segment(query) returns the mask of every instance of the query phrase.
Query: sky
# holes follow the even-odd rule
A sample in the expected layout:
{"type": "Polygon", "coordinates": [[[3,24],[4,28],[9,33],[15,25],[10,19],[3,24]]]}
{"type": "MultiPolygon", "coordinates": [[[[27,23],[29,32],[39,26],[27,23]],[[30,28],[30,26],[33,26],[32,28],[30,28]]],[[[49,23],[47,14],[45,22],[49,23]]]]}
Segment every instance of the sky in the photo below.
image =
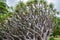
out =
{"type": "MultiPolygon", "coordinates": [[[[48,3],[53,3],[55,8],[59,11],[60,11],[60,0],[47,0],[48,3]]],[[[20,0],[7,0],[7,4],[10,6],[15,6],[18,2],[20,0]]],[[[21,0],[25,2],[28,0],[21,0]]]]}
{"type": "Polygon", "coordinates": [[[49,4],[50,3],[52,2],[53,3],[55,8],[59,11],[60,11],[60,0],[47,0],[49,4]]]}
{"type": "MultiPolygon", "coordinates": [[[[54,4],[54,8],[58,10],[59,12],[60,10],[60,0],[45,0],[49,3],[47,4],[53,3],[54,4]]],[[[10,6],[16,7],[15,6],[18,2],[20,0],[7,0],[7,4],[10,6]]],[[[27,2],[27,0],[23,0],[21,1],[27,2]]],[[[60,15],[57,16],[60,17],[60,15]]]]}

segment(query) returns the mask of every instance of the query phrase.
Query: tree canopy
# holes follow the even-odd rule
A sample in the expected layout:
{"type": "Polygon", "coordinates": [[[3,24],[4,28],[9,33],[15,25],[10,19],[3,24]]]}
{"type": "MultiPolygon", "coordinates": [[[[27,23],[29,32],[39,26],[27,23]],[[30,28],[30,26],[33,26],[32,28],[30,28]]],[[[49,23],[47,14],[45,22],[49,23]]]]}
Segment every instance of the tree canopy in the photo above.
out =
{"type": "Polygon", "coordinates": [[[59,35],[58,30],[60,32],[58,27],[57,26],[60,26],[59,24],[60,24],[60,21],[59,21],[60,19],[57,18],[55,18],[56,16],[55,15],[57,13],[56,10],[54,9],[54,5],[51,3],[51,4],[47,4],[47,2],[45,0],[28,0],[25,4],[23,1],[19,1],[19,3],[16,5],[16,8],[15,8],[14,12],[11,12],[8,10],[8,8],[7,8],[8,6],[6,5],[6,3],[3,2],[0,2],[0,4],[1,6],[0,6],[0,27],[4,27],[2,29],[0,32],[1,35],[0,35],[1,37],[0,37],[1,39],[6,39],[6,40],[48,40],[48,36],[50,36],[53,33],[53,35],[57,35],[55,34],[57,32],[59,35]],[[55,23],[57,24],[55,25],[55,23]],[[11,14],[13,14],[11,15],[11,14]],[[58,21],[56,22],[56,21],[58,21]],[[55,27],[56,26],[56,27],[55,27]]]}

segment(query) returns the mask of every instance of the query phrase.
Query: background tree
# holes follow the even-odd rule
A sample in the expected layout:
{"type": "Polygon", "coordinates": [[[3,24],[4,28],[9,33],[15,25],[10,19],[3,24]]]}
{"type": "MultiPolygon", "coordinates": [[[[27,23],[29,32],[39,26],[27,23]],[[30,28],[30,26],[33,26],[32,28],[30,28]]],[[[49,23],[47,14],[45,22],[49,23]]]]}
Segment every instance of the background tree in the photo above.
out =
{"type": "Polygon", "coordinates": [[[9,8],[7,4],[6,5],[6,0],[0,0],[0,24],[4,22],[5,18],[6,20],[8,16],[9,18],[10,13],[11,14],[8,9],[9,8]]]}
{"type": "Polygon", "coordinates": [[[53,33],[52,36],[54,36],[54,37],[58,35],[60,35],[60,18],[56,17],[55,16],[55,20],[56,24],[53,29],[53,33]]]}

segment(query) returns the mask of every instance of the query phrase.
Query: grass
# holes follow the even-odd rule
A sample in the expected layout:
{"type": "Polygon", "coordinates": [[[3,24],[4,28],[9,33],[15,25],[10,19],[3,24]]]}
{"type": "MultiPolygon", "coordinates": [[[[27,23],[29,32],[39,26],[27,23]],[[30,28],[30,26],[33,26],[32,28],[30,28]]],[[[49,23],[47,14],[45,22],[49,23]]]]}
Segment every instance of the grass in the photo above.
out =
{"type": "Polygon", "coordinates": [[[60,38],[53,38],[56,40],[60,40],[60,38]]]}
{"type": "MultiPolygon", "coordinates": [[[[59,38],[53,38],[56,40],[60,40],[60,36],[59,38]]],[[[48,40],[51,38],[49,36],[48,40]]]]}

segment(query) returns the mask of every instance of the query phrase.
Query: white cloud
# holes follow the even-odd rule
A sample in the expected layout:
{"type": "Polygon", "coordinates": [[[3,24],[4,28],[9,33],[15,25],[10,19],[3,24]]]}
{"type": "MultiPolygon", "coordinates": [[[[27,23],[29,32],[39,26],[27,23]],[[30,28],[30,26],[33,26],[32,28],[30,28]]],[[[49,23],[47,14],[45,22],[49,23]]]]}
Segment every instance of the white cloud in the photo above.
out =
{"type": "Polygon", "coordinates": [[[21,1],[27,2],[29,0],[23,0],[21,1]]]}
{"type": "Polygon", "coordinates": [[[56,1],[54,0],[47,0],[49,4],[50,3],[54,3],[56,1]]]}
{"type": "Polygon", "coordinates": [[[7,0],[8,7],[9,6],[15,6],[18,2],[20,0],[7,0]]]}

